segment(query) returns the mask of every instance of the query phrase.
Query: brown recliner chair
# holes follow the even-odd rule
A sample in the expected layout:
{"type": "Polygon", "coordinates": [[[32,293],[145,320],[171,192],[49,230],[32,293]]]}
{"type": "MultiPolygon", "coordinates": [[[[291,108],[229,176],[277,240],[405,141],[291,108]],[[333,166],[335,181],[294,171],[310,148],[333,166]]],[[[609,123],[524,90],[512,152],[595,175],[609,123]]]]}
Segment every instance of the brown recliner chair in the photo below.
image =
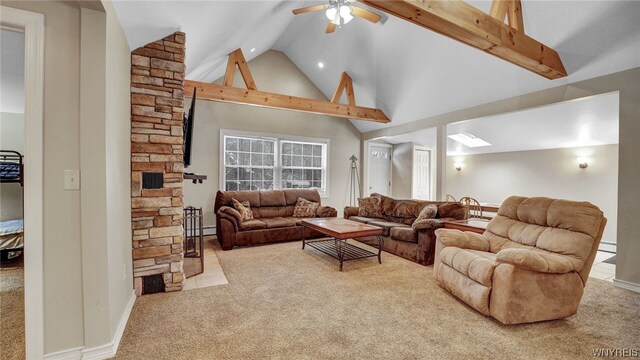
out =
{"type": "Polygon", "coordinates": [[[434,266],[434,276],[441,285],[454,295],[483,314],[493,317],[504,324],[517,324],[564,318],[575,314],[577,309],[605,227],[606,219],[598,207],[587,202],[579,202],[538,197],[529,198],[513,196],[504,201],[495,217],[490,221],[483,235],[448,229],[436,230],[436,250],[434,266]]]}

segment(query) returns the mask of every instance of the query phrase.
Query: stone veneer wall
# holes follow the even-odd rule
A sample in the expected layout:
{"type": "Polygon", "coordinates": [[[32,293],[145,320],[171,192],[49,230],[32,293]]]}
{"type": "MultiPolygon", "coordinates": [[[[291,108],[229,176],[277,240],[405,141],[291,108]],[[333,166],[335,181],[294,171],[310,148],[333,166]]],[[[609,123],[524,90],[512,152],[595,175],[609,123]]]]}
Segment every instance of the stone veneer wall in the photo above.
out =
{"type": "Polygon", "coordinates": [[[132,228],[134,286],[137,294],[141,296],[144,276],[162,274],[166,291],[182,290],[184,277],[183,268],[183,141],[185,33],[177,32],[169,36],[133,51],[131,61],[131,112],[132,228]],[[143,172],[163,173],[164,181],[160,189],[142,189],[142,176],[143,172]]]}

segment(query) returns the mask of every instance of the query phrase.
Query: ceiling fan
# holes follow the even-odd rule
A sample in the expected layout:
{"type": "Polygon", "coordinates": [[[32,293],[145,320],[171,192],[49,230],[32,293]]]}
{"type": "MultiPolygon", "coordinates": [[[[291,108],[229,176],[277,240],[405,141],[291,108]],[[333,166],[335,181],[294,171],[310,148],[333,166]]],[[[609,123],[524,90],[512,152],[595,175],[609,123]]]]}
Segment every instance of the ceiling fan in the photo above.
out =
{"type": "Polygon", "coordinates": [[[337,27],[339,27],[351,21],[355,15],[376,24],[381,18],[381,16],[375,13],[360,7],[351,4],[353,0],[329,0],[329,4],[325,5],[318,5],[310,6],[293,10],[293,14],[296,15],[314,11],[325,10],[325,15],[329,21],[325,33],[333,33],[337,27]]]}

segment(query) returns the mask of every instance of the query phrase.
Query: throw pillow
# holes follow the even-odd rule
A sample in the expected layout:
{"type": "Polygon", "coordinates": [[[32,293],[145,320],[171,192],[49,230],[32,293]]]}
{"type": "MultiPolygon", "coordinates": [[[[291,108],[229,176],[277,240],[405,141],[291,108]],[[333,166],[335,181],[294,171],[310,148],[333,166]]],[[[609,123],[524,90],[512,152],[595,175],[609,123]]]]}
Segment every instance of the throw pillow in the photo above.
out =
{"type": "Polygon", "coordinates": [[[464,219],[465,215],[465,209],[463,205],[459,203],[455,202],[448,202],[450,203],[445,203],[439,206],[438,211],[438,218],[445,218],[464,219]]]}
{"type": "Polygon", "coordinates": [[[232,199],[232,203],[234,208],[239,212],[241,216],[243,221],[252,220],[253,218],[253,214],[251,210],[250,209],[250,205],[249,201],[245,201],[241,202],[235,199],[232,199]]]}
{"type": "Polygon", "coordinates": [[[438,209],[438,207],[434,204],[428,204],[422,209],[420,213],[416,219],[416,221],[418,221],[426,219],[434,219],[437,213],[438,209]]]}
{"type": "Polygon", "coordinates": [[[381,196],[372,196],[365,198],[358,199],[359,205],[358,216],[363,217],[382,218],[381,203],[381,196]]]}
{"type": "Polygon", "coordinates": [[[300,197],[298,197],[296,204],[294,208],[293,217],[303,218],[306,217],[316,217],[317,210],[319,206],[319,203],[310,201],[300,197]]]}

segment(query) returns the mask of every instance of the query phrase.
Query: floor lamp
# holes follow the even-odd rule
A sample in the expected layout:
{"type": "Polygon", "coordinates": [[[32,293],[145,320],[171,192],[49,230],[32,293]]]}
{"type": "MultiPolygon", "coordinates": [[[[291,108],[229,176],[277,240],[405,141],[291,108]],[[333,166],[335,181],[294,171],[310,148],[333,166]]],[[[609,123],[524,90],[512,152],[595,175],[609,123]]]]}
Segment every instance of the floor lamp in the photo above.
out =
{"type": "Polygon", "coordinates": [[[356,155],[352,155],[350,158],[351,162],[350,183],[350,206],[357,206],[357,201],[361,196],[360,181],[358,172],[357,159],[356,155]]]}

